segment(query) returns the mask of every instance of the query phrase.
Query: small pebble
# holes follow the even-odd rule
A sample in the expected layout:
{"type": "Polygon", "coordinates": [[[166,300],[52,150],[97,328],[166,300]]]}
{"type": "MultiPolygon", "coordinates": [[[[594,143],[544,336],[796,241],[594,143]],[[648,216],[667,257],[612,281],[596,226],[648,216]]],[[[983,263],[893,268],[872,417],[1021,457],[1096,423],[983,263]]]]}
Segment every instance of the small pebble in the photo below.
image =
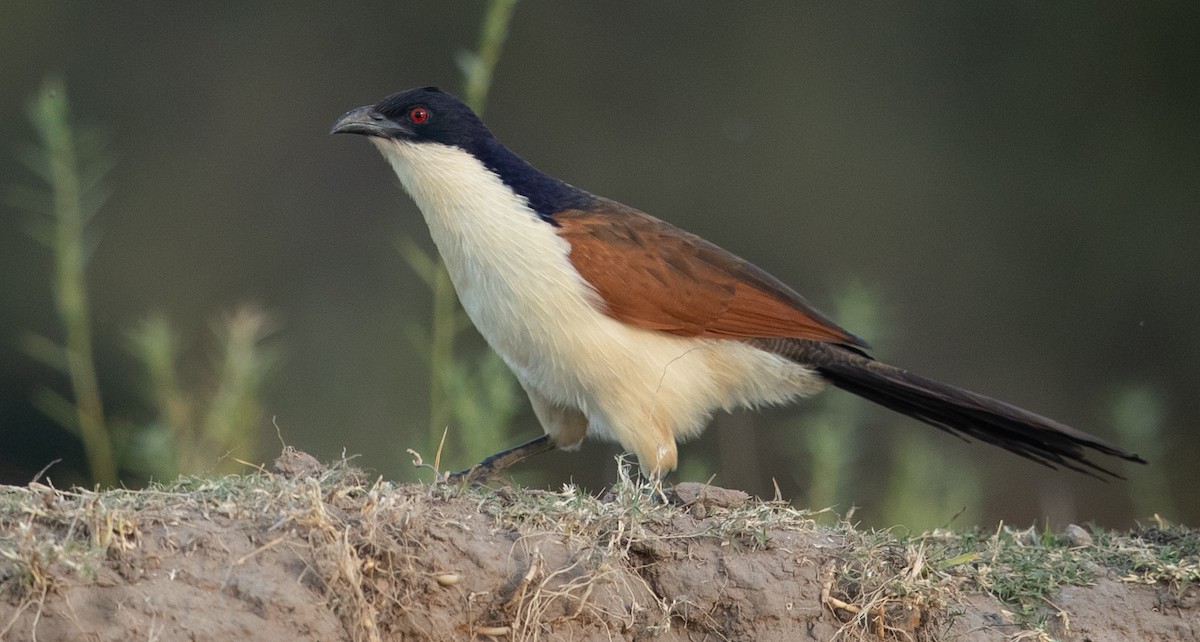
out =
{"type": "Polygon", "coordinates": [[[325,467],[313,456],[290,446],[286,446],[279,457],[274,462],[274,470],[289,479],[296,479],[306,477],[317,477],[325,471],[325,467]]]}
{"type": "Polygon", "coordinates": [[[1079,525],[1073,524],[1069,524],[1065,529],[1064,534],[1072,546],[1089,546],[1093,544],[1093,539],[1087,531],[1079,525]]]}

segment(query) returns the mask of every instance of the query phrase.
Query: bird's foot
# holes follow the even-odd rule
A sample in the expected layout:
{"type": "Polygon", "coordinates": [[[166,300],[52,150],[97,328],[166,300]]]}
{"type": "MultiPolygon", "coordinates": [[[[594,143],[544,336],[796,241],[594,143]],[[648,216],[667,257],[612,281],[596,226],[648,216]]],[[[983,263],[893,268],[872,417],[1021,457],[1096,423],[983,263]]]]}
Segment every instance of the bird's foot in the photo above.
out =
{"type": "Polygon", "coordinates": [[[552,450],[556,447],[548,435],[544,434],[536,438],[524,443],[489,456],[471,468],[448,474],[443,479],[446,483],[462,485],[483,485],[498,476],[509,467],[533,455],[552,450]]]}

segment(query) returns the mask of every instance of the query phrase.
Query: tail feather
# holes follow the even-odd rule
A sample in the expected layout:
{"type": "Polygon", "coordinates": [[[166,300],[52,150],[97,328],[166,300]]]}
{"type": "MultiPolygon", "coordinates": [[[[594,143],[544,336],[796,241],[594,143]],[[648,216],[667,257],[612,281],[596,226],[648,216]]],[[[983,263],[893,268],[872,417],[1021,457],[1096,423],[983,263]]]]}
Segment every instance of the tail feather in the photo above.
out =
{"type": "Polygon", "coordinates": [[[1061,466],[1099,478],[1099,473],[1121,478],[1118,474],[1087,459],[1089,450],[1139,463],[1147,463],[1139,456],[1072,427],[1001,401],[935,381],[873,359],[855,349],[813,341],[789,339],[757,340],[756,345],[814,368],[833,385],[900,413],[961,437],[978,439],[1050,467],[1061,466]]]}

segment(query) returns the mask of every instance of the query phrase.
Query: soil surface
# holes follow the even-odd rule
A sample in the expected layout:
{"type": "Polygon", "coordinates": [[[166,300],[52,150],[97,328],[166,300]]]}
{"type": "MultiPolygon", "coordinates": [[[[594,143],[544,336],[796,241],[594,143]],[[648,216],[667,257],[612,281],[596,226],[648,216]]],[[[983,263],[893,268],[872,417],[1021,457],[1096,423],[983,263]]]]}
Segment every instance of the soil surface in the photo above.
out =
{"type": "MultiPolygon", "coordinates": [[[[1064,542],[1047,551],[1063,569],[1083,569],[1074,584],[1048,577],[1046,594],[1023,597],[1000,587],[1013,578],[995,574],[1005,551],[984,541],[978,552],[959,553],[960,536],[941,533],[903,541],[885,533],[862,533],[845,524],[818,524],[821,517],[734,491],[683,483],[661,495],[629,483],[598,499],[568,488],[558,492],[373,482],[343,464],[326,469],[301,453],[288,452],[274,473],[206,480],[194,478],[146,491],[60,491],[43,485],[0,489],[0,640],[250,640],[811,640],[856,639],[941,640],[1200,640],[1200,612],[1191,534],[1176,532],[1165,546],[1179,555],[1163,568],[1105,557],[1122,546],[1136,548],[1147,538],[1132,533],[1099,556],[1101,544],[1064,542]]],[[[993,543],[1033,551],[1042,545],[1007,536],[993,543]]]]}

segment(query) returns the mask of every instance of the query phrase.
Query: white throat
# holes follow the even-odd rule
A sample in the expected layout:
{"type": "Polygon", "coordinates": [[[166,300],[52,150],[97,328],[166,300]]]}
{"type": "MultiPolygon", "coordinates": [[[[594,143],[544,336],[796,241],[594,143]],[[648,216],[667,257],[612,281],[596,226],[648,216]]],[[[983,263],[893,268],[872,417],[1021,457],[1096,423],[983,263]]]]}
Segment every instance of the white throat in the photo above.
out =
{"type": "Polygon", "coordinates": [[[554,227],[537,216],[524,197],[517,195],[478,159],[460,148],[434,143],[413,143],[372,138],[422,212],[465,310],[486,339],[520,376],[536,366],[535,346],[545,343],[547,334],[563,331],[576,320],[562,318],[571,312],[599,317],[592,302],[595,294],[569,262],[570,245],[556,234],[554,227]]]}
{"type": "Polygon", "coordinates": [[[471,154],[460,148],[436,143],[414,143],[371,137],[372,141],[390,163],[405,189],[415,201],[428,221],[434,212],[450,213],[452,209],[468,218],[475,218],[469,213],[484,208],[528,209],[526,201],[507,188],[497,175],[471,154]]]}

